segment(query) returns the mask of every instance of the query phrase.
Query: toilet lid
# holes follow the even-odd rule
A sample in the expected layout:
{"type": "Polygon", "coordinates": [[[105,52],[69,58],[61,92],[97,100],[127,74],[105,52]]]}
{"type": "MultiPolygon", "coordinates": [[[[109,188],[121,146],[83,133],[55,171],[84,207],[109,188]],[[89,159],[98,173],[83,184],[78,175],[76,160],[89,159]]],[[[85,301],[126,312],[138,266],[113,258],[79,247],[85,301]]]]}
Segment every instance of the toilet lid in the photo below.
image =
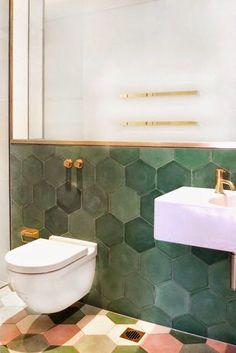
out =
{"type": "Polygon", "coordinates": [[[44,239],[38,239],[25,245],[19,247],[8,252],[5,257],[8,269],[20,273],[44,273],[54,271],[59,269],[83,257],[88,253],[88,249],[86,246],[44,239]]]}

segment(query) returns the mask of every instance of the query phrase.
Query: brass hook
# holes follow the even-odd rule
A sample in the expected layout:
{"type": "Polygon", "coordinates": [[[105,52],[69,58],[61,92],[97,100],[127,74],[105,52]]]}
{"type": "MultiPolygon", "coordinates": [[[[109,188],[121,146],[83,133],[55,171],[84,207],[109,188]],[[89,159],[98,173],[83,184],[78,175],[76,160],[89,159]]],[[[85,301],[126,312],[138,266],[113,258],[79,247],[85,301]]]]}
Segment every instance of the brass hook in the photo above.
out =
{"type": "Polygon", "coordinates": [[[64,160],[64,164],[63,162],[65,168],[69,169],[72,168],[73,164],[73,163],[72,159],[68,159],[64,160]]]}
{"type": "Polygon", "coordinates": [[[83,160],[79,159],[77,159],[74,163],[74,167],[78,169],[82,169],[84,165],[84,164],[83,160]]]}

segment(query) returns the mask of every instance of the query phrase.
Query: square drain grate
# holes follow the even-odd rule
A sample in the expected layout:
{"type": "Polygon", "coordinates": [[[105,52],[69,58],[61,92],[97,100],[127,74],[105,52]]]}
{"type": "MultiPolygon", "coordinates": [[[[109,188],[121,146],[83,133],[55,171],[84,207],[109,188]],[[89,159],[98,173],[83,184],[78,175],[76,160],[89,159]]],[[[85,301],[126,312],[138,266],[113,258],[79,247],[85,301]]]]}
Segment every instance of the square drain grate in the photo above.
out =
{"type": "Polygon", "coordinates": [[[145,332],[139,331],[131,328],[127,328],[121,335],[120,337],[126,339],[130,341],[137,342],[139,342],[141,339],[145,334],[145,332]]]}

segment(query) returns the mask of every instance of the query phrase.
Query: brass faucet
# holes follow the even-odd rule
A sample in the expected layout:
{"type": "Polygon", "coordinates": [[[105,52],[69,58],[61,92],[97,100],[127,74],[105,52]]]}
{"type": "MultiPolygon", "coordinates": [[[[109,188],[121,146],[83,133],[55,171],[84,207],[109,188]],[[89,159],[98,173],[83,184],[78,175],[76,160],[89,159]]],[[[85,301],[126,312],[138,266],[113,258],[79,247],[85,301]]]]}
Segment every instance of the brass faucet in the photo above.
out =
{"type": "Polygon", "coordinates": [[[216,178],[215,191],[216,193],[220,193],[223,194],[224,192],[224,185],[228,185],[230,189],[230,190],[235,191],[236,189],[236,188],[232,181],[224,179],[224,175],[225,171],[224,169],[216,169],[216,175],[215,173],[216,178]]]}

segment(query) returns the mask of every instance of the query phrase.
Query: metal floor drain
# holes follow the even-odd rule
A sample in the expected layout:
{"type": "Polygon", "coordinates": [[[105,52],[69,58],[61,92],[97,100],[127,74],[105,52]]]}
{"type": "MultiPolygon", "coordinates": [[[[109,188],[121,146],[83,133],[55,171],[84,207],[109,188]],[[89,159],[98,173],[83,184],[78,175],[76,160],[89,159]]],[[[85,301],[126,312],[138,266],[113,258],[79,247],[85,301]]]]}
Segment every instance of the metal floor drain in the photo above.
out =
{"type": "Polygon", "coordinates": [[[126,339],[130,341],[137,342],[139,342],[141,339],[145,334],[145,332],[139,331],[131,328],[127,328],[121,335],[120,337],[126,339]]]}

